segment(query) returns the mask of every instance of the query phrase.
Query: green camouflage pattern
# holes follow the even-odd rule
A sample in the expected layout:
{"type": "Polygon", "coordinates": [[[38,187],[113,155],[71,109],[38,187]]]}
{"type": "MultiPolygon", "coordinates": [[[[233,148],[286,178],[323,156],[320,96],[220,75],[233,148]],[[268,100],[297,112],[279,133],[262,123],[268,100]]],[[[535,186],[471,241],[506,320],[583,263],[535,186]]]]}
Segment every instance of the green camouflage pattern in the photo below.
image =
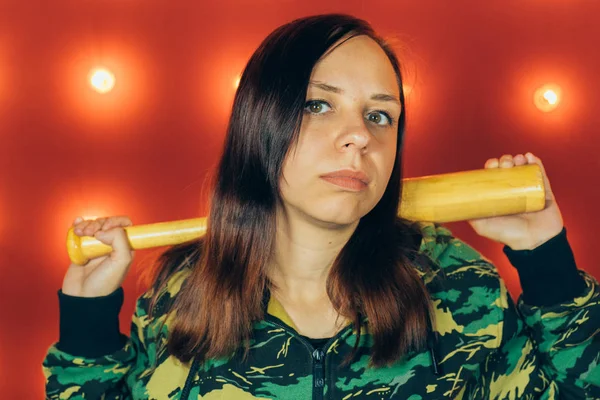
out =
{"type": "MultiPolygon", "coordinates": [[[[580,271],[587,284],[585,294],[569,302],[549,307],[532,307],[519,300],[514,304],[503,281],[492,263],[440,224],[422,223],[421,253],[432,262],[432,272],[420,274],[431,293],[436,315],[435,330],[440,338],[436,348],[440,373],[435,376],[429,351],[410,355],[389,368],[368,368],[369,349],[372,344],[365,321],[357,355],[348,367],[338,368],[339,364],[352,349],[358,336],[349,325],[325,345],[324,388],[314,389],[312,347],[284,322],[288,318],[269,306],[270,315],[256,324],[249,357],[243,362],[240,356],[211,361],[199,369],[194,377],[189,399],[271,399],[304,400],[313,398],[336,399],[409,399],[600,399],[600,346],[598,338],[600,313],[598,281],[584,271],[580,271]],[[315,396],[320,390],[322,397],[315,396]]],[[[150,319],[147,314],[150,294],[146,293],[138,299],[128,340],[124,348],[112,354],[97,358],[82,358],[63,353],[52,344],[43,362],[48,399],[180,399],[190,368],[165,352],[169,320],[161,327],[166,316],[150,319]]],[[[173,300],[189,271],[184,269],[173,276],[163,295],[163,305],[173,300]]]]}

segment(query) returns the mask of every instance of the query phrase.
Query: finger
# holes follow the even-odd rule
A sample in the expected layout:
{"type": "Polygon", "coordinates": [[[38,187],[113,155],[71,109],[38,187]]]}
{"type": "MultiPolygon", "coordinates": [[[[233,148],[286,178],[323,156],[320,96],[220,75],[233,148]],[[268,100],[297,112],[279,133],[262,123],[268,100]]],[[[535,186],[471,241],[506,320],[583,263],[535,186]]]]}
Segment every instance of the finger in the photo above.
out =
{"type": "Polygon", "coordinates": [[[115,261],[127,261],[131,260],[132,254],[132,250],[127,237],[126,233],[123,228],[115,228],[105,231],[104,230],[96,232],[94,236],[100,241],[112,247],[113,250],[110,257],[115,261]]]}
{"type": "Polygon", "coordinates": [[[514,164],[517,166],[519,166],[527,164],[528,162],[527,158],[522,154],[517,154],[517,155],[513,157],[514,164]]]}
{"type": "Polygon", "coordinates": [[[85,236],[92,236],[99,230],[100,230],[102,225],[106,219],[107,218],[98,218],[98,219],[91,221],[83,230],[85,236]]]}
{"type": "Polygon", "coordinates": [[[74,229],[76,234],[80,235],[78,236],[83,236],[85,233],[86,228],[93,222],[89,220],[83,220],[83,221],[76,225],[74,229]]]}
{"type": "Polygon", "coordinates": [[[540,166],[540,168],[544,173],[545,175],[545,169],[541,159],[540,159],[530,152],[529,152],[525,154],[526,159],[529,164],[536,164],[540,166]]]}
{"type": "Polygon", "coordinates": [[[497,158],[491,158],[487,160],[484,166],[486,168],[497,168],[499,163],[497,158]]]}
{"type": "Polygon", "coordinates": [[[500,157],[499,164],[500,168],[509,168],[514,166],[514,163],[512,155],[506,154],[500,157]]]}
{"type": "Polygon", "coordinates": [[[130,218],[126,216],[117,216],[109,218],[105,221],[101,229],[103,230],[107,230],[111,229],[115,227],[124,227],[131,226],[132,222],[130,218]]]}
{"type": "Polygon", "coordinates": [[[73,230],[75,234],[80,235],[82,234],[82,227],[84,223],[84,221],[82,217],[79,216],[75,218],[72,225],[73,230]]]}
{"type": "Polygon", "coordinates": [[[536,164],[540,165],[543,169],[543,167],[542,163],[540,159],[530,152],[526,152],[525,156],[530,164],[536,164]]]}
{"type": "Polygon", "coordinates": [[[553,195],[552,196],[552,191],[548,177],[541,159],[534,155],[530,152],[529,152],[524,155],[528,158],[527,159],[529,164],[535,164],[539,165],[543,177],[545,188],[547,193],[546,197],[550,199],[553,195]]]}

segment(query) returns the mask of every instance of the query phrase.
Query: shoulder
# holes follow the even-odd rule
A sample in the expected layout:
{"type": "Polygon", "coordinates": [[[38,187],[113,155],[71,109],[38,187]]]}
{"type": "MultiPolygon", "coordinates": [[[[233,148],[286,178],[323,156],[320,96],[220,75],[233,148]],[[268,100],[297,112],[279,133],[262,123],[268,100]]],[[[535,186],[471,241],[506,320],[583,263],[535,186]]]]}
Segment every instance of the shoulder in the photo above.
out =
{"type": "Polygon", "coordinates": [[[503,334],[503,325],[507,316],[511,312],[512,302],[506,286],[493,263],[469,244],[454,236],[448,227],[435,223],[420,223],[422,238],[420,252],[432,266],[428,273],[424,273],[423,278],[430,293],[437,323],[437,330],[442,336],[447,335],[462,343],[478,342],[488,348],[495,348],[500,345],[503,334]]]}
{"type": "Polygon", "coordinates": [[[163,362],[170,355],[167,347],[168,337],[174,322],[175,312],[171,312],[176,300],[181,293],[192,271],[197,259],[189,257],[194,255],[193,245],[187,244],[171,247],[161,254],[157,278],[151,282],[151,286],[137,299],[132,319],[131,332],[132,339],[139,342],[146,352],[149,364],[155,367],[163,362]]]}
{"type": "Polygon", "coordinates": [[[454,236],[450,229],[440,224],[435,223],[421,222],[419,225],[422,237],[419,249],[421,260],[426,259],[432,274],[440,277],[442,281],[454,281],[456,286],[468,292],[476,292],[478,287],[498,288],[503,283],[497,269],[493,263],[473,247],[461,239],[454,236]]]}
{"type": "Polygon", "coordinates": [[[475,264],[482,265],[491,269],[496,270],[491,261],[485,257],[478,251],[460,238],[454,236],[449,228],[441,224],[429,222],[419,222],[418,224],[422,237],[419,251],[433,261],[441,268],[446,269],[450,269],[467,264],[475,264]]]}
{"type": "Polygon", "coordinates": [[[496,267],[491,260],[487,258],[469,244],[461,239],[454,236],[450,229],[438,223],[420,222],[419,226],[422,237],[419,249],[420,260],[431,269],[431,273],[442,277],[446,280],[451,280],[468,290],[473,289],[478,286],[497,287],[503,283],[496,267]]]}
{"type": "Polygon", "coordinates": [[[160,319],[168,313],[199,260],[201,252],[201,246],[199,240],[170,247],[161,254],[158,260],[155,273],[150,286],[137,300],[136,309],[136,313],[143,316],[154,319],[160,319]]]}

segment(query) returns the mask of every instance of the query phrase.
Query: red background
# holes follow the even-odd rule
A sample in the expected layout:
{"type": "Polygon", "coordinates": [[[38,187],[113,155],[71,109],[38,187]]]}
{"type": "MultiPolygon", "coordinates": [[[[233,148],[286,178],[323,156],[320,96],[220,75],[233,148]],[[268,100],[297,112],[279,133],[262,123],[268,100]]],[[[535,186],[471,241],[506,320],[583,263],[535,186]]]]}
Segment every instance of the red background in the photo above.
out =
{"type": "MultiPolygon", "coordinates": [[[[296,17],[323,12],[347,12],[366,18],[385,36],[395,36],[412,91],[408,101],[408,130],[405,149],[406,178],[481,168],[487,158],[530,151],[542,158],[559,202],[579,266],[599,277],[594,233],[600,221],[594,209],[600,200],[598,140],[600,72],[600,2],[579,0],[509,1],[428,1],[346,0],[342,1],[238,0],[170,2],[134,1],[0,0],[0,322],[0,392],[3,398],[36,399],[43,398],[42,358],[58,333],[57,291],[68,263],[64,237],[73,217],[127,214],[138,224],[204,216],[206,209],[201,197],[203,182],[217,161],[233,96],[235,79],[256,46],[273,28],[296,17]],[[551,113],[540,113],[531,102],[534,90],[549,81],[561,85],[564,94],[560,107],[551,113]],[[88,71],[102,64],[116,73],[116,87],[105,96],[92,91],[87,80],[88,71]]],[[[471,244],[496,263],[513,296],[520,294],[519,281],[501,251],[501,245],[478,236],[466,223],[448,224],[455,234],[471,244]]],[[[134,300],[143,288],[136,283],[141,270],[158,253],[140,250],[125,284],[126,300],[121,316],[122,330],[128,332],[134,300]]]]}

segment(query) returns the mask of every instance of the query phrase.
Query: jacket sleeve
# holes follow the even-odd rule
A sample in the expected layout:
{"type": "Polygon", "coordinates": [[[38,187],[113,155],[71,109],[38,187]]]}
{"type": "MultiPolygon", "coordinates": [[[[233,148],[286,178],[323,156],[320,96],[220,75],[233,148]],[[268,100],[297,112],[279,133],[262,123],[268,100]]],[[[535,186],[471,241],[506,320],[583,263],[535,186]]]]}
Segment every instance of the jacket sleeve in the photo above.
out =
{"type": "Polygon", "coordinates": [[[533,250],[515,251],[505,246],[503,250],[511,263],[517,270],[523,291],[515,305],[509,295],[500,300],[504,308],[501,346],[483,362],[474,381],[467,385],[467,395],[463,398],[515,399],[600,399],[600,291],[598,283],[589,273],[577,269],[574,257],[566,236],[566,228],[560,234],[533,250]]]}
{"type": "Polygon", "coordinates": [[[58,291],[60,316],[59,333],[59,340],[50,347],[43,361],[42,366],[45,379],[46,399],[106,399],[117,400],[132,399],[131,392],[127,377],[133,375],[135,371],[143,370],[147,364],[146,347],[141,330],[141,309],[139,299],[132,320],[130,338],[120,333],[118,316],[123,302],[123,289],[119,288],[114,292],[106,296],[94,298],[85,298],[69,296],[58,291]]]}

